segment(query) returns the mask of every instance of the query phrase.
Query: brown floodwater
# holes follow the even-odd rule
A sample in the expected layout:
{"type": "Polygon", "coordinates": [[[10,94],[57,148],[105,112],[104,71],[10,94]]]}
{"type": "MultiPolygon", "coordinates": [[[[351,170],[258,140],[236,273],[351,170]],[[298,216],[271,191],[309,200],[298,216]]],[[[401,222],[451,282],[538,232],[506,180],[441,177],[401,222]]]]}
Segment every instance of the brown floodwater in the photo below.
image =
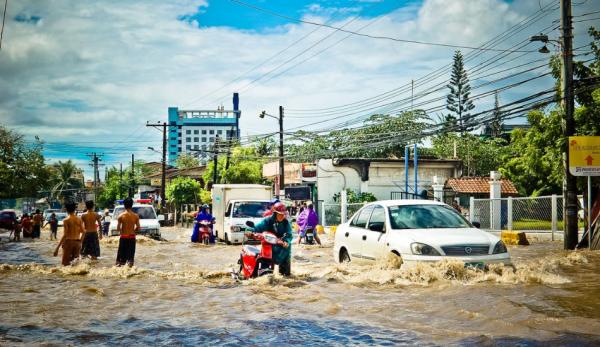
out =
{"type": "Polygon", "coordinates": [[[600,253],[587,251],[565,252],[560,242],[534,241],[531,246],[509,247],[516,270],[499,267],[484,272],[451,262],[403,268],[392,259],[370,264],[333,264],[330,242],[326,240],[326,247],[293,245],[292,278],[283,278],[278,275],[240,282],[232,279],[229,272],[239,257],[240,245],[196,245],[189,242],[190,230],[163,228],[164,242],[142,238],[138,239],[135,268],[113,267],[119,239],[104,239],[101,243],[102,257],[97,261],[83,260],[73,266],[60,267],[60,257],[51,257],[57,241],[49,241],[45,232],[42,240],[0,243],[0,345],[285,345],[289,344],[312,345],[591,345],[600,345],[600,253]]]}

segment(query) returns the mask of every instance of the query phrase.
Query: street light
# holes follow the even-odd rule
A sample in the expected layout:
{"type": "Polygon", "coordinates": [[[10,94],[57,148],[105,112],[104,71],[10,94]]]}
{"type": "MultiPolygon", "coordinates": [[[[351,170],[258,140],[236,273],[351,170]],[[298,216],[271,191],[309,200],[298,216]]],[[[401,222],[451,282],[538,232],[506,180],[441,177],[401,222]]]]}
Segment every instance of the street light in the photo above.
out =
{"type": "Polygon", "coordinates": [[[267,113],[263,110],[259,115],[259,118],[264,119],[265,116],[267,116],[278,120],[279,124],[279,183],[280,195],[284,188],[284,161],[283,138],[283,115],[284,111],[283,106],[279,106],[279,117],[274,116],[267,113]]]}
{"type": "Polygon", "coordinates": [[[551,52],[550,51],[547,47],[547,43],[553,44],[559,47],[561,47],[561,42],[557,40],[549,39],[547,35],[540,33],[539,35],[535,35],[530,37],[530,42],[540,42],[544,43],[543,47],[538,50],[539,54],[540,53],[546,54],[551,52]]]}

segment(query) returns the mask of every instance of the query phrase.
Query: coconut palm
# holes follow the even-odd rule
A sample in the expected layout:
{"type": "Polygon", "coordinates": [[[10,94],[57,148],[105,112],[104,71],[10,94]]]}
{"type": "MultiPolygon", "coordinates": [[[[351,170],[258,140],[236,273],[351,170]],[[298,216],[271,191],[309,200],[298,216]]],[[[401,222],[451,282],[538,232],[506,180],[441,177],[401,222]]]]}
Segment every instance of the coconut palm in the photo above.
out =
{"type": "Polygon", "coordinates": [[[52,197],[58,200],[64,201],[66,197],[71,195],[70,189],[76,188],[80,188],[82,185],[80,181],[74,177],[74,176],[77,171],[77,167],[71,160],[65,162],[59,161],[53,167],[56,174],[55,183],[52,189],[52,197]]]}

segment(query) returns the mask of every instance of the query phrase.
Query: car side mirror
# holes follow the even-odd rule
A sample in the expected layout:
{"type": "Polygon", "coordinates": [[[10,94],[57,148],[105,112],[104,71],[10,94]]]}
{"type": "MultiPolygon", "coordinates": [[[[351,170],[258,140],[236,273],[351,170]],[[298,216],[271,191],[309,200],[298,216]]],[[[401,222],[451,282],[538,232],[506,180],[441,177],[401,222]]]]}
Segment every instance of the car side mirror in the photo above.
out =
{"type": "Polygon", "coordinates": [[[480,222],[475,222],[477,221],[473,222],[472,223],[472,224],[474,227],[479,229],[480,227],[481,229],[481,225],[480,222]]]}
{"type": "Polygon", "coordinates": [[[247,221],[245,222],[246,226],[247,226],[251,228],[254,228],[255,227],[255,223],[251,221],[247,221]]]}
{"type": "Polygon", "coordinates": [[[165,220],[165,216],[163,214],[159,214],[157,219],[159,220],[157,221],[163,221],[165,220]]]}
{"type": "Polygon", "coordinates": [[[382,224],[376,223],[378,224],[370,224],[369,226],[369,230],[379,232],[384,232],[384,226],[383,222],[382,224]]]}

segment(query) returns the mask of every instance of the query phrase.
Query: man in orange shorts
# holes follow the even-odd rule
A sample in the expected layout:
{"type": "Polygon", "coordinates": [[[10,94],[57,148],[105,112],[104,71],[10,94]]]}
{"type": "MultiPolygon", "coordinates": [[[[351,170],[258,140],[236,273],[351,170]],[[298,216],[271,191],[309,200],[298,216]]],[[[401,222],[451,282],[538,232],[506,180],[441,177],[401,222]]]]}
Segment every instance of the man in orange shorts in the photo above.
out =
{"type": "Polygon", "coordinates": [[[116,266],[121,266],[127,263],[130,267],[134,265],[134,261],[136,246],[136,233],[140,228],[139,216],[132,211],[133,201],[130,197],[124,200],[125,212],[118,217],[117,230],[120,234],[119,244],[116,262],[116,266]]]}
{"type": "Polygon", "coordinates": [[[100,217],[94,210],[94,201],[86,201],[86,206],[87,212],[81,216],[84,226],[85,233],[82,241],[81,254],[83,257],[90,256],[92,260],[96,260],[100,255],[100,250],[99,239],[102,239],[102,235],[99,231],[100,217]]]}
{"type": "Polygon", "coordinates": [[[72,261],[79,256],[81,245],[81,238],[84,232],[84,228],[82,220],[75,215],[76,204],[73,202],[67,202],[65,206],[69,216],[63,220],[63,235],[54,252],[54,256],[58,256],[58,251],[61,245],[63,249],[62,264],[64,266],[70,265],[72,261]]]}

